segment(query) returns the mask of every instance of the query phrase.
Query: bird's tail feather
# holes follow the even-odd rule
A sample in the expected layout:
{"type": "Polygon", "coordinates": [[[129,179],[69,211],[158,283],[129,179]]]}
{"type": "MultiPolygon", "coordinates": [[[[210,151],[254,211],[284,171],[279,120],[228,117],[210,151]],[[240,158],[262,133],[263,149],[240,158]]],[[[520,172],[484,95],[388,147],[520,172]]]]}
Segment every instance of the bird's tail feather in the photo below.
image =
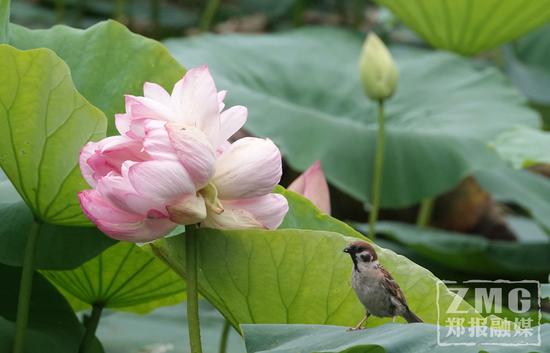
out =
{"type": "Polygon", "coordinates": [[[423,322],[423,320],[421,319],[411,311],[409,310],[407,310],[403,316],[404,318],[408,323],[423,322]]]}

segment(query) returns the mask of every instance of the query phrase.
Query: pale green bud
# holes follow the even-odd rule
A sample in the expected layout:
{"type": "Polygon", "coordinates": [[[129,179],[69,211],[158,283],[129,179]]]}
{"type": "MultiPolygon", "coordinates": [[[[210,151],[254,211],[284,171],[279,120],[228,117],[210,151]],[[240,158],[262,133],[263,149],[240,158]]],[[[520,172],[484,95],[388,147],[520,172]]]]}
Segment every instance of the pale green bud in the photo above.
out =
{"type": "Polygon", "coordinates": [[[388,49],[381,39],[375,34],[371,32],[368,35],[363,45],[359,63],[359,68],[360,76],[366,95],[373,100],[383,100],[391,97],[396,89],[398,78],[398,73],[397,68],[388,49]]]}

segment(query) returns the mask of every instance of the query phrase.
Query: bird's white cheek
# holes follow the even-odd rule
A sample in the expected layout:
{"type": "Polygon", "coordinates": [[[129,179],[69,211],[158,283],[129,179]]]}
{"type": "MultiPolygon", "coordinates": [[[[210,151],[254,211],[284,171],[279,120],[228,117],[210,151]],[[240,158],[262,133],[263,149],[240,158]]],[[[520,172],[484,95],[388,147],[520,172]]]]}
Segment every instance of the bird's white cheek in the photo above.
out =
{"type": "Polygon", "coordinates": [[[358,267],[360,271],[372,271],[378,269],[378,261],[373,261],[375,262],[360,262],[358,263],[358,267]]]}

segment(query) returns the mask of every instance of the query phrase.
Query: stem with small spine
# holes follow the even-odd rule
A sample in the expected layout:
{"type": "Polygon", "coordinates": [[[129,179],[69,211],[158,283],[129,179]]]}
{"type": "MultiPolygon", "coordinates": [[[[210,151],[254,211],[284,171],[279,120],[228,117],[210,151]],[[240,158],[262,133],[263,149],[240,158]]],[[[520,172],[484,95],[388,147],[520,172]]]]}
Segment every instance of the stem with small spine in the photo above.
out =
{"type": "Polygon", "coordinates": [[[219,353],[226,353],[227,349],[229,335],[231,327],[229,320],[225,320],[222,332],[219,349],[219,353]]]}
{"type": "Polygon", "coordinates": [[[376,145],[375,158],[372,182],[371,194],[371,209],[369,215],[369,232],[368,236],[374,241],[376,237],[376,225],[378,217],[381,191],[381,184],[384,161],[385,133],[384,100],[379,100],[378,106],[379,110],[378,121],[379,125],[376,145]]]}
{"type": "Polygon", "coordinates": [[[79,353],[86,353],[89,349],[90,345],[92,344],[95,333],[98,326],[103,308],[103,304],[93,304],[91,314],[88,318],[86,318],[84,323],[85,329],[85,333],[80,346],[79,353]]]}
{"type": "Polygon", "coordinates": [[[198,302],[198,278],[197,274],[198,270],[197,255],[197,227],[194,225],[186,226],[185,238],[186,254],[186,272],[187,294],[187,306],[188,328],[191,353],[202,353],[200,326],[198,302]]]}
{"type": "Polygon", "coordinates": [[[34,219],[31,225],[26,245],[22,270],[17,309],[15,335],[14,340],[13,353],[23,353],[24,349],[25,337],[28,321],[32,288],[33,270],[38,238],[41,226],[41,222],[36,219],[34,219]]]}

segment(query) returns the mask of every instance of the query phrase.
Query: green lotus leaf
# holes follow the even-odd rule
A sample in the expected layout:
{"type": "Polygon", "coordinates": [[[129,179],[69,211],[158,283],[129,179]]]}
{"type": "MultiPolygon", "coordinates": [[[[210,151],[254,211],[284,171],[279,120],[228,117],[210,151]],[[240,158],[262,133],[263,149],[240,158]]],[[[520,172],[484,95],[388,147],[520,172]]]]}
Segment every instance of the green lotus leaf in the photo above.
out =
{"type": "Polygon", "coordinates": [[[514,0],[388,0],[375,0],[381,5],[388,7],[401,21],[414,30],[434,47],[454,51],[466,55],[472,55],[493,48],[517,38],[533,29],[546,23],[550,20],[550,8],[545,0],[536,0],[521,2],[514,0]]]}
{"type": "MultiPolygon", "coordinates": [[[[364,310],[350,286],[352,264],[349,256],[342,251],[350,242],[363,237],[347,225],[320,212],[307,200],[291,192],[281,191],[290,203],[290,211],[282,227],[275,231],[255,230],[221,231],[201,228],[197,237],[198,242],[199,290],[235,327],[244,323],[294,323],[355,325],[364,314],[364,310]]],[[[448,305],[456,296],[427,270],[405,258],[375,245],[381,262],[392,274],[403,290],[412,310],[427,322],[438,323],[437,300],[442,305],[448,305]]],[[[184,235],[166,238],[152,244],[154,252],[185,278],[185,246],[184,235]]],[[[460,307],[468,312],[467,317],[479,316],[466,302],[460,301],[460,307]]],[[[387,319],[371,318],[369,322],[373,327],[392,320],[387,319]]],[[[438,319],[443,320],[447,317],[443,312],[438,319]]]]}
{"type": "Polygon", "coordinates": [[[539,130],[526,128],[520,128],[504,132],[496,137],[490,144],[499,154],[502,158],[510,163],[514,168],[518,169],[530,167],[539,164],[550,164],[550,133],[539,130]]]}
{"type": "Polygon", "coordinates": [[[81,211],[77,197],[78,192],[88,187],[81,175],[78,163],[80,149],[87,141],[100,139],[105,136],[106,120],[104,114],[80,95],[74,87],[69,69],[65,63],[49,49],[39,49],[22,51],[6,45],[0,45],[0,75],[3,79],[0,91],[0,165],[27,205],[31,208],[34,215],[47,223],[66,225],[86,225],[90,223],[81,211]]]}
{"type": "MultiPolygon", "coordinates": [[[[369,201],[377,128],[377,105],[365,97],[358,76],[357,63],[363,38],[355,33],[329,28],[306,28],[298,30],[266,35],[205,35],[165,41],[166,45],[176,58],[187,65],[209,64],[219,89],[228,89],[227,104],[244,104],[250,109],[246,129],[255,135],[273,139],[292,168],[303,171],[317,160],[321,160],[327,179],[336,187],[359,200],[369,201]]],[[[483,67],[455,54],[402,47],[390,47],[401,75],[397,92],[386,104],[386,148],[382,187],[382,206],[387,207],[404,207],[451,189],[463,178],[477,170],[499,165],[501,159],[485,144],[501,133],[519,126],[539,128],[539,116],[525,105],[526,101],[499,71],[491,67],[483,67]]]]}
{"type": "MultiPolygon", "coordinates": [[[[25,337],[25,353],[43,353],[47,352],[64,353],[73,353],[78,351],[84,332],[84,328],[80,323],[70,306],[60,293],[40,274],[34,273],[29,312],[29,321],[25,337]]],[[[15,326],[21,268],[0,265],[0,278],[2,278],[2,289],[0,293],[0,352],[12,352],[13,338],[15,326]]],[[[95,339],[87,353],[104,353],[101,344],[95,339]]]]}
{"type": "Polygon", "coordinates": [[[173,84],[181,78],[185,71],[170,55],[164,46],[156,41],[131,32],[124,26],[114,21],[104,21],[84,30],[75,29],[65,26],[55,26],[46,30],[31,30],[15,25],[10,25],[10,43],[17,48],[26,49],[45,47],[52,50],[68,64],[76,87],[81,94],[103,111],[108,118],[108,135],[117,134],[114,124],[114,114],[124,112],[124,94],[143,95],[143,83],[148,81],[160,84],[171,91],[173,84]]]}
{"type": "Polygon", "coordinates": [[[93,305],[100,305],[105,308],[142,313],[148,312],[158,307],[178,303],[185,299],[185,283],[180,277],[161,261],[135,244],[131,243],[120,242],[74,270],[58,271],[41,271],[44,275],[58,287],[66,296],[75,309],[81,309],[93,305]]]}
{"type": "MultiPolygon", "coordinates": [[[[534,241],[521,238],[519,242],[490,240],[482,237],[469,234],[465,234],[429,228],[419,228],[413,225],[396,222],[380,222],[377,226],[378,231],[393,240],[429,259],[435,261],[446,268],[458,271],[483,275],[505,276],[513,278],[545,278],[550,271],[550,259],[547,255],[550,251],[550,237],[544,236],[534,241]]],[[[366,225],[360,229],[367,229],[366,225]]]]}
{"type": "Polygon", "coordinates": [[[478,171],[474,175],[476,179],[485,190],[489,192],[498,200],[516,204],[525,209],[545,230],[550,230],[550,219],[548,216],[550,213],[550,180],[545,177],[526,170],[515,170],[508,168],[498,168],[496,169],[478,171]]]}
{"type": "Polygon", "coordinates": [[[306,325],[242,325],[247,352],[252,353],[315,353],[319,352],[328,353],[363,353],[367,352],[388,353],[422,352],[443,353],[447,352],[460,353],[488,352],[493,353],[521,353],[525,352],[540,353],[547,352],[550,348],[550,323],[540,326],[541,340],[542,344],[538,346],[518,346],[518,337],[508,337],[497,340],[503,345],[486,344],[487,337],[461,337],[456,340],[456,344],[450,347],[439,344],[437,326],[426,324],[411,324],[407,325],[391,324],[361,331],[349,332],[344,328],[332,326],[306,325]],[[459,343],[471,343],[466,345],[459,343]]]}
{"type": "MultiPolygon", "coordinates": [[[[116,241],[102,234],[97,228],[86,227],[63,226],[41,223],[34,261],[34,268],[55,270],[68,269],[74,268],[91,259],[116,242],[116,241]]],[[[32,211],[20,200],[14,203],[0,203],[0,252],[0,263],[12,266],[23,266],[27,238],[33,219],[32,211]]],[[[0,197],[4,196],[0,191],[0,197]]]]}
{"type": "Polygon", "coordinates": [[[512,80],[530,100],[538,104],[546,106],[550,106],[550,94],[548,94],[550,87],[550,64],[548,60],[550,53],[550,25],[548,25],[530,33],[516,41],[513,45],[509,45],[504,48],[505,67],[512,80]]]}

